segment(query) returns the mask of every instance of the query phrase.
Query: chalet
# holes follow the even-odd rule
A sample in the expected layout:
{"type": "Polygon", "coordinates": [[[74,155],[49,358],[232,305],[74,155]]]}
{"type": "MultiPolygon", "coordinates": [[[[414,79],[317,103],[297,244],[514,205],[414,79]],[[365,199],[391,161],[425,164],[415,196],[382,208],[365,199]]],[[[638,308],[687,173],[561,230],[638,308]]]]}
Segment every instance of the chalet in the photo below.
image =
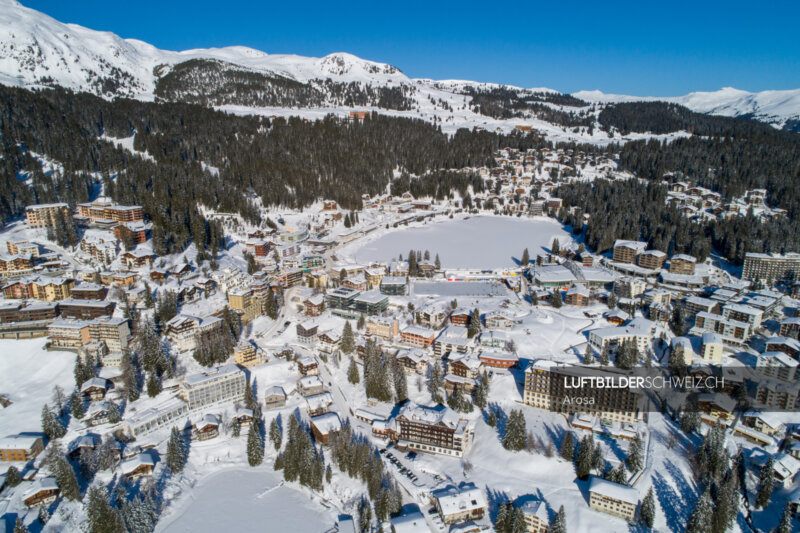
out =
{"type": "Polygon", "coordinates": [[[322,333],[317,336],[318,348],[322,351],[328,353],[332,353],[339,349],[341,341],[341,333],[331,330],[322,333]]]}
{"type": "Polygon", "coordinates": [[[94,401],[103,400],[110,385],[109,381],[103,378],[97,377],[93,377],[85,382],[81,387],[81,394],[86,400],[94,401]]]}
{"type": "Polygon", "coordinates": [[[168,272],[164,269],[156,268],[151,270],[150,277],[151,281],[158,283],[162,283],[167,280],[168,272]]]}
{"type": "Polygon", "coordinates": [[[701,413],[701,420],[711,425],[716,425],[729,426],[735,417],[734,413],[736,406],[736,400],[726,394],[716,393],[704,393],[698,395],[697,400],[698,409],[701,413]]]}
{"type": "Polygon", "coordinates": [[[170,275],[178,279],[182,279],[192,273],[192,269],[191,264],[185,263],[174,266],[170,271],[170,275]]]}
{"type": "Polygon", "coordinates": [[[324,386],[322,381],[317,374],[300,378],[297,382],[297,389],[300,394],[305,397],[320,394],[324,391],[324,386]]]}
{"type": "Polygon", "coordinates": [[[120,463],[120,467],[123,477],[131,481],[144,477],[152,475],[155,464],[155,460],[151,453],[153,452],[142,452],[135,456],[120,463]]]}
{"type": "Polygon", "coordinates": [[[303,302],[305,313],[308,316],[315,317],[320,315],[323,311],[325,302],[323,294],[319,293],[308,298],[303,302]]]}
{"type": "Polygon", "coordinates": [[[510,368],[518,364],[519,359],[516,354],[504,351],[482,351],[478,357],[481,363],[492,368],[510,368]]]}
{"type": "Polygon", "coordinates": [[[318,331],[318,325],[317,321],[307,320],[296,325],[296,330],[298,341],[305,344],[313,344],[317,337],[318,331]]]}
{"type": "Polygon", "coordinates": [[[104,401],[100,401],[98,402],[92,402],[86,410],[83,420],[89,427],[92,427],[110,422],[112,417],[112,412],[111,403],[104,401]]]}
{"type": "Polygon", "coordinates": [[[447,366],[448,373],[467,378],[476,379],[480,375],[482,368],[482,362],[479,358],[470,354],[468,355],[455,355],[448,359],[447,366]]]}
{"type": "Polygon", "coordinates": [[[381,419],[374,419],[371,423],[372,432],[373,436],[379,439],[384,440],[396,441],[397,435],[397,430],[395,418],[391,418],[387,420],[381,419]]]}
{"type": "Polygon", "coordinates": [[[468,326],[471,316],[471,310],[460,308],[452,311],[450,315],[450,320],[451,324],[455,325],[464,326],[468,326]]]}
{"type": "Polygon", "coordinates": [[[448,315],[448,311],[446,305],[439,303],[429,304],[419,309],[414,312],[415,320],[417,324],[435,328],[442,326],[448,315]]]}
{"type": "Polygon", "coordinates": [[[427,358],[424,352],[418,349],[400,349],[396,355],[396,360],[406,372],[412,372],[423,375],[427,372],[428,366],[427,358]]]}
{"type": "Polygon", "coordinates": [[[327,445],[331,435],[339,432],[342,428],[342,423],[337,413],[330,412],[316,417],[312,417],[310,421],[312,433],[314,435],[315,441],[323,445],[327,445]]]}
{"type": "Polygon", "coordinates": [[[581,306],[585,306],[589,305],[591,297],[590,291],[580,284],[576,284],[567,291],[565,297],[565,303],[568,305],[581,306]]]}
{"type": "Polygon", "coordinates": [[[283,407],[286,403],[286,394],[281,386],[274,386],[266,390],[264,402],[267,410],[283,407]]]}
{"type": "Polygon", "coordinates": [[[306,403],[309,417],[313,417],[328,413],[333,402],[333,398],[330,392],[326,392],[306,397],[306,403]]]}
{"type": "Polygon", "coordinates": [[[318,365],[317,360],[310,356],[302,356],[297,359],[297,364],[299,373],[303,376],[318,375],[319,373],[318,365]]]}
{"type": "Polygon", "coordinates": [[[30,486],[23,492],[23,502],[28,509],[41,505],[47,505],[57,500],[60,490],[56,481],[55,477],[47,476],[33,481],[30,486]]]}
{"type": "Polygon", "coordinates": [[[618,326],[630,319],[630,315],[624,311],[617,309],[613,309],[613,310],[606,312],[604,316],[608,322],[617,326],[618,326]]]}
{"type": "Polygon", "coordinates": [[[68,447],[68,455],[70,459],[78,461],[81,455],[97,449],[101,442],[99,436],[91,434],[87,434],[79,437],[70,443],[68,447]]]}
{"type": "Polygon", "coordinates": [[[192,439],[200,441],[210,440],[219,436],[219,428],[220,424],[218,416],[213,414],[206,414],[202,419],[194,424],[192,430],[192,439]]]}
{"type": "Polygon", "coordinates": [[[482,491],[473,484],[464,482],[460,487],[451,486],[433,491],[431,497],[442,520],[446,524],[454,524],[461,523],[482,518],[485,514],[488,507],[486,500],[482,491]]]}
{"type": "Polygon", "coordinates": [[[492,311],[494,312],[489,312],[484,315],[484,320],[486,328],[491,329],[504,330],[508,330],[512,328],[514,324],[514,320],[505,313],[498,311],[492,311]]]}
{"type": "Polygon", "coordinates": [[[152,265],[156,257],[153,253],[143,250],[133,250],[122,254],[121,259],[128,269],[134,268],[139,268],[152,265]]]}
{"type": "Polygon", "coordinates": [[[405,404],[396,418],[398,428],[398,449],[409,449],[420,452],[441,454],[456,457],[462,457],[471,443],[473,436],[473,429],[467,420],[461,419],[457,413],[444,405],[426,406],[418,405],[410,401],[405,404]]]}

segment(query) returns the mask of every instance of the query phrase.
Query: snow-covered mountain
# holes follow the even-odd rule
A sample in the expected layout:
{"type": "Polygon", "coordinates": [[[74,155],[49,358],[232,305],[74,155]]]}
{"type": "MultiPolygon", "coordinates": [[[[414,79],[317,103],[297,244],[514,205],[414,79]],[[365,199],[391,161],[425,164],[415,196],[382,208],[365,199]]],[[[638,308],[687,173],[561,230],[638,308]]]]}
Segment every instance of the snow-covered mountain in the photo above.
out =
{"type": "MultiPolygon", "coordinates": [[[[558,98],[559,92],[545,88],[522,88],[497,84],[455,80],[411,79],[394,66],[366,60],[342,52],[320,58],[270,54],[242,46],[174,52],[158,49],[148,43],[61,22],[12,0],[0,0],[0,84],[28,87],[59,86],[109,97],[121,95],[140,99],[195,102],[237,113],[257,112],[275,114],[297,113],[298,108],[309,115],[359,108],[380,108],[396,115],[413,116],[440,123],[447,131],[466,126],[508,131],[522,122],[538,129],[552,138],[602,141],[605,135],[585,127],[585,121],[569,118],[555,122],[543,105],[559,113],[587,117],[590,109],[583,103],[558,98]],[[484,99],[482,109],[476,109],[475,93],[500,93],[535,103],[521,111],[515,107],[512,114],[486,111],[495,102],[484,99]]],[[[724,89],[711,93],[696,93],[674,98],[643,98],[588,91],[572,95],[586,102],[601,104],[624,101],[661,100],[676,102],[703,113],[751,117],[787,129],[800,123],[800,91],[769,91],[758,93],[724,89]]]]}
{"type": "Polygon", "coordinates": [[[709,92],[693,92],[683,96],[673,97],[639,97],[626,95],[606,94],[599,91],[583,91],[574,93],[574,96],[588,102],[599,103],[609,103],[643,101],[665,101],[679,104],[697,112],[724,116],[753,118],[771,124],[776,127],[789,129],[794,126],[795,132],[800,123],[800,89],[790,90],[773,90],[754,93],[727,87],[717,91],[709,92]]]}

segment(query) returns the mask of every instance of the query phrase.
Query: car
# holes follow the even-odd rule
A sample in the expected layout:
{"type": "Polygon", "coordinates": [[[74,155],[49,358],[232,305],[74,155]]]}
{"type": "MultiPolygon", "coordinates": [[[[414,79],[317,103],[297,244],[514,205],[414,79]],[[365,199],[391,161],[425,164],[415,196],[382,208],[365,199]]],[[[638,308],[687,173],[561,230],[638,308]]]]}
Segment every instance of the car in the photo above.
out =
{"type": "Polygon", "coordinates": [[[417,455],[416,452],[412,452],[414,451],[410,452],[406,455],[406,458],[411,460],[415,459],[417,455]]]}
{"type": "Polygon", "coordinates": [[[289,326],[291,323],[291,321],[286,321],[285,323],[284,321],[283,327],[285,328],[289,327],[289,326]]]}

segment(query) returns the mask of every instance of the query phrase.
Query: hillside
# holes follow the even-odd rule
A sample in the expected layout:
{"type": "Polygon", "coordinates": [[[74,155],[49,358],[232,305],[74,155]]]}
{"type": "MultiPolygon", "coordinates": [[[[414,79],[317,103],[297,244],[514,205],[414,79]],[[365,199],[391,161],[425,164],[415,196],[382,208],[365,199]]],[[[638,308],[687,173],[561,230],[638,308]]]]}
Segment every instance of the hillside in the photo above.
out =
{"type": "Polygon", "coordinates": [[[145,42],[58,21],[13,0],[0,0],[0,84],[30,88],[58,86],[110,98],[121,96],[145,100],[197,103],[237,114],[298,115],[314,119],[329,113],[342,115],[353,109],[379,109],[392,115],[419,118],[439,125],[450,134],[463,127],[507,132],[522,124],[536,129],[555,141],[586,141],[601,145],[612,141],[606,133],[597,131],[596,108],[614,102],[646,100],[668,100],[702,113],[757,119],[782,129],[797,129],[800,118],[800,90],[751,93],[730,89],[671,98],[644,98],[605,94],[595,91],[566,95],[547,88],[522,88],[505,85],[457,80],[412,79],[392,65],[365,60],[346,53],[334,53],[321,58],[271,54],[241,46],[181,51],[161,50],[145,42]]]}

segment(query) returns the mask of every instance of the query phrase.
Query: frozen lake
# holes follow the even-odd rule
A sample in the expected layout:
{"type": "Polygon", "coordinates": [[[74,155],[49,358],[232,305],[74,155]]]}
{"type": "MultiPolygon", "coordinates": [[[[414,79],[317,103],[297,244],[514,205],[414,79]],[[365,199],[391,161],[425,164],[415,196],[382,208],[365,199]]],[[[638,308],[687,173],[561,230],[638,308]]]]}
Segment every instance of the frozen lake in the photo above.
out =
{"type": "Polygon", "coordinates": [[[261,469],[255,470],[230,469],[221,471],[201,480],[198,487],[192,489],[191,499],[179,502],[177,506],[157,527],[157,531],[165,533],[237,531],[285,531],[295,533],[320,533],[332,527],[336,521],[336,514],[332,511],[327,511],[317,503],[312,502],[306,494],[289,486],[281,485],[281,478],[272,471],[261,469]]]}
{"type": "Polygon", "coordinates": [[[466,219],[431,223],[422,227],[395,229],[366,241],[359,242],[346,249],[344,254],[361,263],[370,261],[389,262],[400,254],[406,258],[410,249],[425,251],[429,249],[432,261],[438,252],[443,268],[473,268],[490,269],[516,266],[524,248],[528,248],[531,260],[549,250],[553,239],[558,238],[561,246],[572,241],[572,236],[555,220],[538,218],[534,219],[498,216],[479,216],[466,219]]]}

